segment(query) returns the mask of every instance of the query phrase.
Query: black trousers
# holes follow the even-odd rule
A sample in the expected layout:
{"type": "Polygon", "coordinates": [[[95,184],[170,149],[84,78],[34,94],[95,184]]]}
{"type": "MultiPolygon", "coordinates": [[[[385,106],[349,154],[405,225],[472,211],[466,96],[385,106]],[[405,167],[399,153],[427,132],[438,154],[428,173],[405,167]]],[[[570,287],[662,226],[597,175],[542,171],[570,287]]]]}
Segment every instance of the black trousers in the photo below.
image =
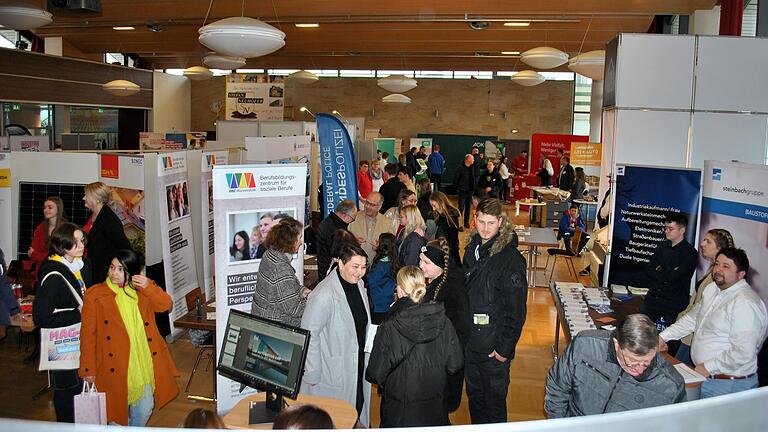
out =
{"type": "Polygon", "coordinates": [[[442,176],[442,174],[430,174],[430,180],[434,185],[434,191],[436,191],[441,190],[442,176]]]}
{"type": "Polygon", "coordinates": [[[465,373],[471,420],[472,424],[496,423],[507,422],[507,405],[506,401],[510,379],[509,373],[510,367],[510,361],[500,362],[493,357],[478,361],[468,359],[465,363],[465,373]]]}
{"type": "Polygon", "coordinates": [[[74,369],[72,370],[55,370],[50,372],[51,380],[51,384],[54,394],[53,398],[57,422],[74,423],[74,397],[82,392],[83,381],[78,374],[78,370],[74,369]]]}
{"type": "Polygon", "coordinates": [[[469,222],[472,210],[472,191],[464,192],[466,191],[458,191],[458,202],[459,210],[463,215],[463,224],[465,228],[469,228],[469,222]]]}
{"type": "Polygon", "coordinates": [[[461,400],[464,384],[464,370],[463,368],[455,374],[447,376],[445,395],[447,410],[449,413],[457,410],[461,404],[461,400]]]}

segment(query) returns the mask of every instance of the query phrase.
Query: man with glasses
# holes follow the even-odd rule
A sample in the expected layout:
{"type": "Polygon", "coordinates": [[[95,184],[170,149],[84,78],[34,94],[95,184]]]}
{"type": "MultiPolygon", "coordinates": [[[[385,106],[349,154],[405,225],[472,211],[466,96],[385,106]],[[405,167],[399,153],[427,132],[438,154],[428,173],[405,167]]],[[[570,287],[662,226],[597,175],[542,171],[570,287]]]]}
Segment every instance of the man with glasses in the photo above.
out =
{"type": "Polygon", "coordinates": [[[574,417],[645,408],[681,402],[685,399],[684,380],[667,360],[658,353],[659,340],[655,325],[646,315],[634,314],[628,316],[613,333],[606,330],[581,331],[572,341],[561,357],[559,357],[548,373],[544,405],[548,418],[574,417]]]}
{"type": "Polygon", "coordinates": [[[664,223],[664,229],[665,241],[659,243],[645,270],[650,282],[649,290],[640,311],[646,315],[657,324],[657,330],[660,331],[674,323],[679,313],[687,307],[690,296],[691,279],[696,268],[698,251],[685,238],[688,217],[680,213],[671,213],[666,216],[664,223]]]}
{"type": "Polygon", "coordinates": [[[388,218],[379,212],[383,204],[384,199],[381,193],[377,192],[371,192],[366,199],[363,200],[364,207],[363,212],[358,212],[354,221],[349,224],[348,229],[357,239],[361,246],[368,256],[368,264],[372,263],[380,234],[388,232],[392,233],[392,223],[388,218]]]}

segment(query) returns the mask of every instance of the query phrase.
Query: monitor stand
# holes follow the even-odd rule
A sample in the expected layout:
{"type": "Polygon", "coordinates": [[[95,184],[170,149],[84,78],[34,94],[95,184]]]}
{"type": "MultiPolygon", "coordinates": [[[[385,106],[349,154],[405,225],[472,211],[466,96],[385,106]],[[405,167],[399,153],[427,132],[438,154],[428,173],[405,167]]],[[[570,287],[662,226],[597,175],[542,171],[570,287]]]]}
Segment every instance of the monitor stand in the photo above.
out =
{"type": "Polygon", "coordinates": [[[265,392],[265,402],[251,402],[249,406],[249,425],[263,424],[268,423],[273,423],[275,418],[282,410],[284,406],[283,396],[275,394],[271,392],[265,392]]]}

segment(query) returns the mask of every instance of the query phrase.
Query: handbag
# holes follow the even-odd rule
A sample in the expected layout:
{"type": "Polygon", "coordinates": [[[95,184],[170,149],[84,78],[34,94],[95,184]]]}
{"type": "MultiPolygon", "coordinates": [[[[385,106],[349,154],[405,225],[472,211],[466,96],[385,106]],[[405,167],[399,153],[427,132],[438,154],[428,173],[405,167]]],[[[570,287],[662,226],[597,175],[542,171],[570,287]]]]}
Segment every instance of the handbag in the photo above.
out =
{"type": "MultiPolygon", "coordinates": [[[[56,328],[41,328],[40,357],[39,370],[66,370],[79,368],[80,350],[80,334],[81,322],[70,325],[56,328]]],[[[40,283],[41,287],[46,279],[52,275],[58,275],[65,281],[80,306],[84,303],[75,289],[61,273],[53,271],[47,274],[40,283]]],[[[54,313],[58,312],[55,308],[54,313]]]]}
{"type": "Polygon", "coordinates": [[[82,392],[74,397],[74,412],[75,424],[88,424],[107,425],[106,404],[106,393],[97,391],[95,383],[91,384],[84,382],[82,392]]]}

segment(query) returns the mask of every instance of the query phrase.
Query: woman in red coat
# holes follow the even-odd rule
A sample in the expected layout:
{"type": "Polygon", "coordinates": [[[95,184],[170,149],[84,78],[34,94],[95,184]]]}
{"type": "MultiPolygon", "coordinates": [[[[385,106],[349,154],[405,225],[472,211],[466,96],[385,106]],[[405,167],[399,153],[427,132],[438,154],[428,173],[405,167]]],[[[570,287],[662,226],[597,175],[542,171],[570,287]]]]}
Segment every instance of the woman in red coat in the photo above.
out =
{"type": "Polygon", "coordinates": [[[358,192],[363,199],[366,199],[369,194],[373,191],[373,186],[372,179],[369,173],[369,164],[367,160],[362,160],[359,162],[358,175],[358,192]]]}
{"type": "Polygon", "coordinates": [[[48,240],[51,234],[62,222],[66,222],[65,212],[63,202],[61,198],[57,196],[46,197],[43,206],[44,221],[37,226],[34,231],[31,245],[28,250],[27,254],[34,264],[35,271],[36,273],[42,263],[48,256],[48,240]]]}
{"type": "Polygon", "coordinates": [[[176,397],[180,393],[175,379],[179,374],[166,344],[155,323],[155,313],[168,311],[173,305],[171,297],[143,274],[144,257],[130,250],[119,250],[110,263],[106,282],[91,287],[86,291],[82,310],[80,375],[84,380],[95,384],[98,390],[106,393],[108,421],[131,426],[145,426],[154,408],[161,408],[176,397]]]}

